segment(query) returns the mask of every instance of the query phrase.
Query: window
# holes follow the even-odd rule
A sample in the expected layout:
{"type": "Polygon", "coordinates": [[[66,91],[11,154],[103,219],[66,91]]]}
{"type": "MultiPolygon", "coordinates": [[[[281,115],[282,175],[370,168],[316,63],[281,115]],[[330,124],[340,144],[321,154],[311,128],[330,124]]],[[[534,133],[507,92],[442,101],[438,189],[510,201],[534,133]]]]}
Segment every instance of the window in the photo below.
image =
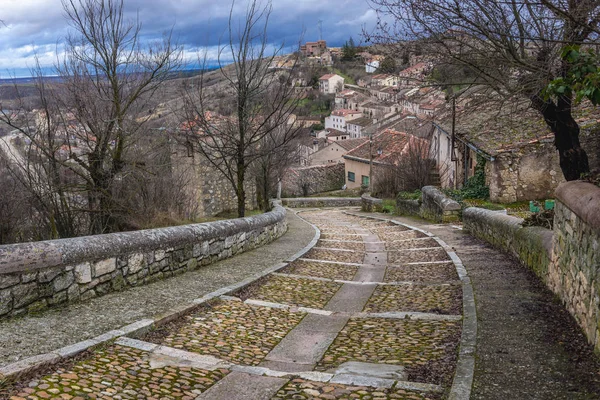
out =
{"type": "Polygon", "coordinates": [[[369,186],[369,176],[362,175],[362,181],[361,185],[366,187],[369,186]]]}
{"type": "Polygon", "coordinates": [[[351,182],[355,182],[355,173],[349,171],[348,174],[348,181],[351,182]]]}

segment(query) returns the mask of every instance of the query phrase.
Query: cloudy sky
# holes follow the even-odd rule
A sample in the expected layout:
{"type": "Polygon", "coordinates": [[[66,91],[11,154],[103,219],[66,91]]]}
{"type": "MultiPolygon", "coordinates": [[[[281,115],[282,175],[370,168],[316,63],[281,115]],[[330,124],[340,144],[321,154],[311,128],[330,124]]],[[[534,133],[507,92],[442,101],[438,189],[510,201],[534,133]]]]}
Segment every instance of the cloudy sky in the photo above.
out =
{"type": "MultiPolygon", "coordinates": [[[[0,78],[28,76],[28,70],[34,63],[34,53],[45,67],[55,63],[57,51],[61,52],[61,43],[68,30],[61,0],[0,0],[0,38],[0,78]]],[[[365,0],[272,0],[273,10],[269,24],[269,40],[276,44],[282,41],[289,45],[296,43],[303,32],[305,41],[317,40],[319,36],[318,21],[322,21],[323,38],[332,46],[341,46],[351,35],[357,44],[361,41],[361,27],[373,28],[376,21],[376,14],[365,0]]],[[[230,0],[125,0],[126,14],[133,19],[138,15],[143,25],[143,38],[148,39],[160,37],[172,27],[174,35],[183,46],[191,60],[199,49],[207,49],[212,55],[224,34],[231,5],[230,0]]],[[[244,16],[248,0],[237,0],[234,13],[235,17],[244,16]]]]}

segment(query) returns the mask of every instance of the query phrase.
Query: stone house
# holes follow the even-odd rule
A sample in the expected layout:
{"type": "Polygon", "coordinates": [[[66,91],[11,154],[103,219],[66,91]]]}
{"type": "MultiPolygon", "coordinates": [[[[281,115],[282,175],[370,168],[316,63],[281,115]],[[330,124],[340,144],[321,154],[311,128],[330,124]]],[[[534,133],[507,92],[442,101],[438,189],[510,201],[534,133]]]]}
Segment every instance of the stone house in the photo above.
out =
{"type": "Polygon", "coordinates": [[[336,74],[327,74],[322,76],[319,80],[319,92],[326,94],[334,94],[344,89],[344,78],[336,74]]]}
{"type": "Polygon", "coordinates": [[[360,138],[358,139],[351,139],[335,141],[322,148],[311,156],[310,165],[324,165],[334,163],[339,163],[343,162],[343,155],[366,142],[368,138],[360,138]]]}
{"type": "Polygon", "coordinates": [[[342,141],[350,139],[349,135],[345,130],[343,131],[331,128],[327,129],[326,130],[326,136],[325,136],[328,141],[329,142],[333,142],[342,141]]]}
{"type": "MultiPolygon", "coordinates": [[[[425,139],[419,138],[403,132],[388,129],[376,135],[370,140],[366,141],[343,156],[345,167],[345,176],[347,188],[351,189],[369,186],[369,179],[371,163],[372,158],[374,184],[377,182],[378,176],[382,176],[384,170],[392,166],[396,166],[402,157],[407,155],[411,147],[415,145],[421,145],[428,150],[429,142],[425,139]]],[[[427,153],[423,155],[427,158],[427,153]]]]}
{"type": "Polygon", "coordinates": [[[325,40],[320,40],[315,42],[307,42],[303,45],[300,46],[300,51],[304,56],[309,57],[318,57],[327,51],[327,45],[325,40]]]}
{"type": "MultiPolygon", "coordinates": [[[[481,105],[457,110],[454,150],[451,143],[451,112],[447,112],[445,116],[436,121],[431,150],[440,167],[445,165],[447,178],[442,180],[442,185],[448,187],[460,187],[469,177],[473,176],[477,155],[482,156],[486,161],[485,169],[486,181],[490,189],[490,199],[495,202],[506,203],[531,200],[553,198],[555,189],[564,179],[559,163],[559,157],[554,145],[554,135],[537,112],[530,108],[526,102],[514,102],[494,111],[490,106],[481,105]]],[[[591,169],[600,168],[600,128],[598,110],[587,103],[575,109],[575,117],[581,128],[580,140],[583,148],[587,150],[591,169]]]]}
{"type": "Polygon", "coordinates": [[[374,75],[371,79],[370,85],[373,87],[389,87],[396,86],[398,85],[399,77],[394,75],[388,74],[376,74],[378,75],[374,75]]]}
{"type": "Polygon", "coordinates": [[[424,82],[427,74],[431,69],[431,65],[424,62],[420,62],[405,69],[399,73],[398,82],[398,86],[403,87],[412,87],[422,85],[424,82]]]}

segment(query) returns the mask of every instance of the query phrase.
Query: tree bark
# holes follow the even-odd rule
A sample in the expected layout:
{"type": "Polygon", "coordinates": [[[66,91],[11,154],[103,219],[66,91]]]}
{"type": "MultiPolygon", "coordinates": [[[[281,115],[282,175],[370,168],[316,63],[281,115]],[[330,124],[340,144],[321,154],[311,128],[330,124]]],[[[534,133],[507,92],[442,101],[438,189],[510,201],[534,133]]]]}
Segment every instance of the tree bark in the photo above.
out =
{"type": "Polygon", "coordinates": [[[570,96],[561,96],[556,103],[549,101],[544,101],[537,95],[532,101],[533,107],[542,114],[543,118],[554,134],[555,138],[555,146],[559,153],[559,160],[561,169],[566,180],[569,181],[580,179],[583,174],[590,172],[588,157],[584,149],[581,147],[579,138],[580,130],[578,123],[573,117],[570,96]]]}

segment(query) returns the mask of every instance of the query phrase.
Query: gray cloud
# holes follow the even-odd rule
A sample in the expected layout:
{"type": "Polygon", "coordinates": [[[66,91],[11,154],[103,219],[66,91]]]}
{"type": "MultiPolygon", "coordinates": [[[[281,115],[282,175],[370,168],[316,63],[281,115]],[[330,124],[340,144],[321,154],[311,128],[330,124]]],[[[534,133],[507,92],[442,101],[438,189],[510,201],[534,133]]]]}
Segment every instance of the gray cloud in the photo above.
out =
{"type": "MultiPolygon", "coordinates": [[[[5,71],[14,71],[19,75],[25,74],[25,68],[33,66],[33,54],[37,53],[41,63],[50,66],[56,58],[55,51],[61,49],[60,43],[66,34],[68,28],[60,0],[0,0],[0,17],[7,26],[0,26],[0,77],[5,77],[5,71]]],[[[302,32],[304,40],[318,40],[318,20],[322,21],[323,38],[332,46],[339,46],[352,35],[358,44],[362,26],[372,27],[375,23],[375,16],[365,0],[273,0],[273,11],[269,22],[268,39],[273,43],[285,42],[289,46],[297,43],[302,32]]],[[[206,47],[214,49],[224,38],[227,26],[231,4],[227,2],[206,0],[125,0],[127,16],[132,19],[139,18],[143,25],[143,39],[148,40],[160,38],[163,33],[172,30],[175,38],[189,50],[206,47]]],[[[234,22],[244,16],[248,0],[236,2],[234,9],[234,22]]]]}

